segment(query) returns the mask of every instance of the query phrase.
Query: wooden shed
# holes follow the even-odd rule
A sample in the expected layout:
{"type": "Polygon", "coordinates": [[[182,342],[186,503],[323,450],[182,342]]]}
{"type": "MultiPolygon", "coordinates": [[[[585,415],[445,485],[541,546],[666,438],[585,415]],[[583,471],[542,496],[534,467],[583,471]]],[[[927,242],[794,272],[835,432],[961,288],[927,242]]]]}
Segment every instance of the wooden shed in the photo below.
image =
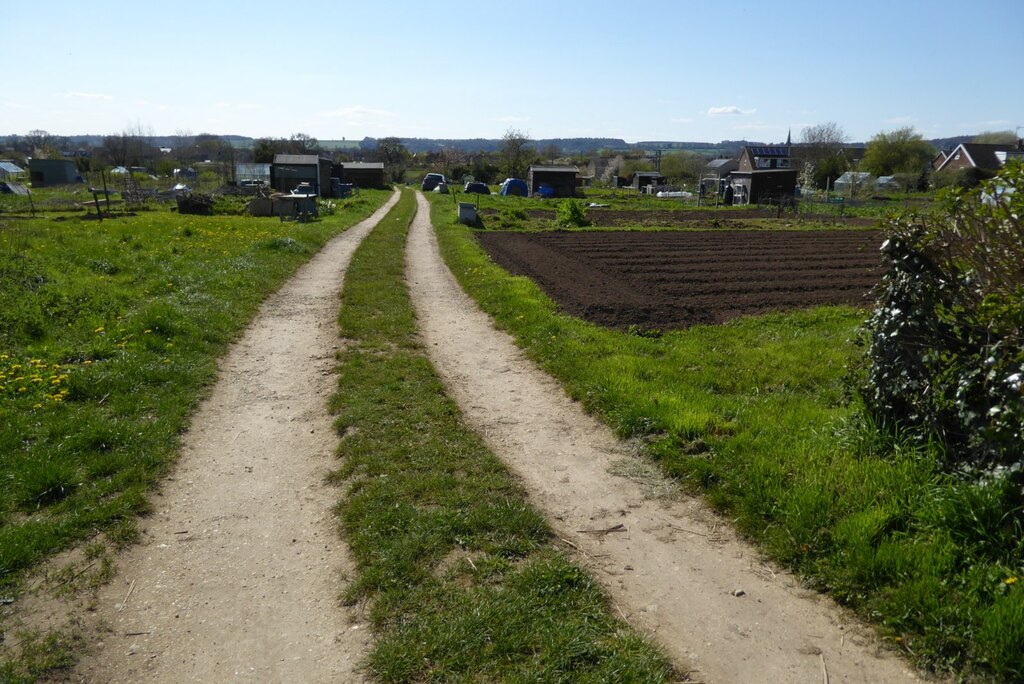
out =
{"type": "Polygon", "coordinates": [[[29,172],[31,185],[37,188],[83,182],[73,161],[62,159],[34,159],[29,159],[29,172]]]}
{"type": "Polygon", "coordinates": [[[638,190],[642,189],[648,186],[656,186],[665,185],[667,178],[657,171],[636,171],[633,175],[631,183],[631,187],[638,190]]]}
{"type": "Polygon", "coordinates": [[[538,193],[538,189],[541,184],[545,184],[554,189],[554,197],[570,198],[576,196],[576,190],[579,185],[579,169],[575,166],[534,166],[530,165],[528,173],[527,183],[531,195],[538,193]]]}
{"type": "Polygon", "coordinates": [[[384,162],[343,162],[332,166],[332,176],[339,179],[341,183],[351,184],[359,188],[370,188],[383,189],[387,187],[385,176],[384,162]]]}
{"type": "Polygon", "coordinates": [[[317,155],[276,154],[270,169],[270,182],[273,189],[279,192],[289,193],[301,183],[306,182],[310,183],[318,195],[322,196],[330,190],[330,181],[332,166],[331,160],[317,155]]]}
{"type": "Polygon", "coordinates": [[[797,169],[766,169],[750,171],[734,171],[730,177],[732,192],[732,204],[754,204],[794,197],[798,173],[797,169]]]}

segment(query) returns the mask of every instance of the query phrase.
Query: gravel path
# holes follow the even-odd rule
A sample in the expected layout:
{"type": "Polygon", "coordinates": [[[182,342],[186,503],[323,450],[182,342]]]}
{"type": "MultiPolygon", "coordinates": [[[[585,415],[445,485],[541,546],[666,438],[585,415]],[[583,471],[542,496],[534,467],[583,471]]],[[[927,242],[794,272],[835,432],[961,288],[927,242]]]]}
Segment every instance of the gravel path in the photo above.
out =
{"type": "Polygon", "coordinates": [[[565,395],[564,390],[527,360],[507,335],[494,329],[489,318],[464,294],[441,260],[429,219],[429,205],[421,195],[407,250],[407,275],[424,341],[436,367],[469,421],[519,477],[561,537],[604,585],[624,618],[658,640],[680,666],[701,682],[898,682],[918,680],[906,662],[882,650],[873,635],[833,603],[801,589],[796,579],[764,563],[757,552],[730,533],[699,501],[677,497],[672,486],[565,395]]]}
{"type": "Polygon", "coordinates": [[[363,682],[357,666],[366,652],[367,628],[338,603],[348,559],[337,535],[332,509],[339,493],[322,482],[338,442],[326,406],[334,385],[335,352],[339,343],[336,320],[342,276],[355,248],[397,200],[398,193],[370,218],[335,238],[263,306],[257,319],[221,362],[221,375],[210,397],[202,403],[183,441],[183,453],[174,474],[154,500],[155,513],[144,521],[143,543],[119,560],[118,580],[101,590],[95,613],[110,630],[69,679],[92,682],[363,682]]]}

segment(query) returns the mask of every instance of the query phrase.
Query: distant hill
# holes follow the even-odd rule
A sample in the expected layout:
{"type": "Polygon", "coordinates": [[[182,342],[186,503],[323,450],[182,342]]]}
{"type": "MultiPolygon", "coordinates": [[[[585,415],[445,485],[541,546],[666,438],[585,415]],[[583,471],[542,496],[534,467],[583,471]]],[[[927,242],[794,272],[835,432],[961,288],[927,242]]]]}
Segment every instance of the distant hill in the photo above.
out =
{"type": "MultiPolygon", "coordinates": [[[[552,138],[531,140],[531,146],[540,151],[554,145],[566,156],[583,155],[591,156],[600,152],[609,153],[672,151],[692,151],[710,157],[736,157],[744,145],[765,145],[765,141],[725,140],[716,143],[710,142],[657,140],[629,143],[619,138],[582,138],[552,138]]],[[[415,154],[435,152],[445,148],[452,148],[466,153],[483,152],[493,153],[501,149],[502,139],[473,138],[462,139],[400,138],[406,149],[415,154]]],[[[365,137],[360,140],[319,140],[320,147],[326,151],[371,150],[377,148],[378,138],[365,137]]],[[[101,146],[106,135],[83,134],[62,136],[69,149],[101,146]]],[[[962,143],[972,141],[974,134],[927,140],[935,149],[949,151],[962,143]]],[[[251,149],[255,144],[256,138],[238,135],[217,135],[237,149],[251,149]]],[[[181,144],[182,136],[151,136],[147,140],[156,147],[174,148],[181,144]]],[[[864,142],[846,143],[852,147],[864,147],[864,142]]],[[[16,135],[7,135],[0,140],[21,137],[16,135]]]]}

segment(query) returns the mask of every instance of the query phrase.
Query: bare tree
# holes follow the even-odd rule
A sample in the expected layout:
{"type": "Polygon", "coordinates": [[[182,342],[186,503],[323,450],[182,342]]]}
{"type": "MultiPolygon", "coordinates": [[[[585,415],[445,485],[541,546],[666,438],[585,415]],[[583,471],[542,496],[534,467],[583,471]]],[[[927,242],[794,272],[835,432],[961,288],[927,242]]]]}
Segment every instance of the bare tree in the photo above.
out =
{"type": "Polygon", "coordinates": [[[848,138],[843,129],[834,120],[812,126],[805,127],[801,133],[801,144],[794,150],[794,154],[806,165],[810,165],[810,169],[804,169],[804,176],[809,176],[817,188],[824,188],[849,169],[849,162],[841,153],[848,138]]]}
{"type": "Polygon", "coordinates": [[[25,140],[33,151],[50,144],[52,136],[45,130],[39,129],[35,129],[29,131],[25,136],[25,140]]]}
{"type": "Polygon", "coordinates": [[[299,132],[292,135],[290,139],[293,144],[296,153],[301,154],[319,153],[320,149],[319,143],[316,138],[304,133],[299,132]]]}

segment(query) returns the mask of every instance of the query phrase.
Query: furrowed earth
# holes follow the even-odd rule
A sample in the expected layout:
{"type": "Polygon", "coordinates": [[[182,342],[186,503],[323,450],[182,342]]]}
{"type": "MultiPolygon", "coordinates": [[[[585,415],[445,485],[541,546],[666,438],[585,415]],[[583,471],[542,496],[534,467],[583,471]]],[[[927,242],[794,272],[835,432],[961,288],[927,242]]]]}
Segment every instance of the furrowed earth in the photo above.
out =
{"type": "Polygon", "coordinates": [[[868,305],[867,294],[881,277],[880,232],[873,230],[838,230],[706,231],[656,232],[576,232],[562,231],[538,233],[478,232],[478,239],[494,261],[512,273],[531,277],[565,312],[604,326],[618,328],[679,329],[701,324],[719,324],[740,316],[826,305],[868,305]]]}

